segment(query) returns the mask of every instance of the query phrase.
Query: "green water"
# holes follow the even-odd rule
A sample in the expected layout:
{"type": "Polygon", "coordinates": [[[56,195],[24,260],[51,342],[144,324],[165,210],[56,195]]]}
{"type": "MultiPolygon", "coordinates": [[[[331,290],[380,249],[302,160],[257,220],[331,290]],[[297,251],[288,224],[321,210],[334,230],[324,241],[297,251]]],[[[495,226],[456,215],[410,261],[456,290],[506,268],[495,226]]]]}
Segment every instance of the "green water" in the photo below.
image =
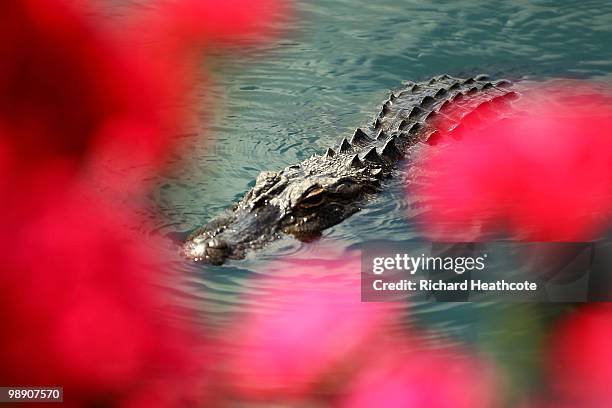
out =
{"type": "MultiPolygon", "coordinates": [[[[512,2],[448,1],[360,1],[319,0],[298,3],[290,36],[245,56],[214,61],[216,85],[212,90],[218,109],[212,123],[205,122],[196,133],[184,138],[185,151],[174,160],[183,167],[160,180],[154,200],[165,220],[155,227],[163,234],[191,231],[241,197],[261,170],[276,170],[320,152],[371,119],[390,88],[396,87],[404,80],[419,80],[443,73],[455,75],[487,73],[495,77],[541,80],[566,77],[582,79],[612,80],[612,1],[516,1],[512,2]]],[[[233,312],[262,306],[243,303],[242,295],[262,288],[255,282],[268,261],[279,257],[302,256],[326,247],[357,248],[367,240],[392,237],[397,240],[419,239],[419,232],[405,214],[407,203],[398,183],[391,181],[383,194],[350,219],[326,231],[320,241],[305,245],[289,239],[278,242],[248,260],[231,262],[219,268],[178,262],[174,267],[187,272],[187,279],[175,290],[186,299],[197,301],[212,325],[225,326],[233,312]]],[[[441,338],[456,339],[492,349],[505,359],[524,368],[534,363],[542,320],[558,311],[556,307],[432,303],[413,306],[406,314],[416,317],[441,338]],[[504,351],[504,344],[522,352],[521,357],[504,351]]]]}

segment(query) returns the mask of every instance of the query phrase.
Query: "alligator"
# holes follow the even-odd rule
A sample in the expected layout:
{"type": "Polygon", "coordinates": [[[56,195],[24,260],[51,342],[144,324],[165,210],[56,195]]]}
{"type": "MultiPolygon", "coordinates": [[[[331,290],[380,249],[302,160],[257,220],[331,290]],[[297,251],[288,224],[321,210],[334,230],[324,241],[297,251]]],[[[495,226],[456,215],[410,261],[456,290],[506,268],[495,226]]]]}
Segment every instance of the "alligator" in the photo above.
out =
{"type": "Polygon", "coordinates": [[[289,166],[279,171],[263,171],[257,177],[254,187],[238,202],[189,236],[181,249],[183,255],[193,260],[219,265],[230,259],[243,259],[249,251],[257,250],[287,234],[303,241],[313,240],[320,236],[322,231],[337,224],[360,210],[361,206],[384,187],[384,180],[397,173],[399,163],[417,143],[436,144],[441,135],[448,136],[458,132],[469,117],[473,117],[483,110],[507,104],[518,96],[511,82],[504,79],[493,81],[483,74],[463,79],[443,74],[421,82],[407,82],[399,89],[391,91],[372,123],[356,129],[351,138],[343,138],[338,145],[327,149],[324,154],[311,157],[298,164],[289,166]],[[441,116],[447,129],[438,129],[441,116]]]}

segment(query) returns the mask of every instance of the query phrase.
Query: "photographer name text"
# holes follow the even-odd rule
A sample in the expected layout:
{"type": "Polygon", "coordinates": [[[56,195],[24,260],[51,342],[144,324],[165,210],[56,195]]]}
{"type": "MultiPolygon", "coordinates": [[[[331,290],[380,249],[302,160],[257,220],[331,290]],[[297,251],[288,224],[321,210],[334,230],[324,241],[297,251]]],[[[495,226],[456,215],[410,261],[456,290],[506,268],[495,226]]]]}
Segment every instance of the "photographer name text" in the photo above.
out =
{"type": "Polygon", "coordinates": [[[516,282],[504,280],[488,281],[467,278],[459,281],[455,279],[446,280],[424,279],[417,279],[412,276],[419,272],[450,272],[457,276],[463,275],[467,272],[480,272],[486,269],[487,253],[480,256],[466,256],[460,257],[444,256],[427,256],[423,254],[419,256],[412,256],[408,254],[397,254],[391,257],[377,257],[372,259],[372,272],[376,277],[380,275],[381,279],[375,279],[372,283],[372,288],[376,291],[474,291],[478,292],[493,291],[505,292],[510,291],[535,291],[539,288],[536,282],[528,281],[516,282]],[[392,279],[388,277],[382,279],[383,273],[391,271],[395,273],[400,272],[407,273],[412,279],[392,279]]]}

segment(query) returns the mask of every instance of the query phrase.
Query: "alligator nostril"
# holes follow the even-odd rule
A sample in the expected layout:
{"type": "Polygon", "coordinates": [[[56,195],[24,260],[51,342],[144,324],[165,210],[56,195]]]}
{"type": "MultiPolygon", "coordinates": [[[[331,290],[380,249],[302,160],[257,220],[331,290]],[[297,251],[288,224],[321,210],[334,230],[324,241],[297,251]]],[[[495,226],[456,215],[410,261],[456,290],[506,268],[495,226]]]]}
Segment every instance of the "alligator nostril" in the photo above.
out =
{"type": "Polygon", "coordinates": [[[217,238],[213,238],[207,242],[207,247],[212,248],[219,248],[219,249],[223,248],[227,248],[228,246],[226,242],[221,240],[217,238]]]}
{"type": "Polygon", "coordinates": [[[215,265],[219,265],[223,263],[227,257],[229,250],[229,245],[224,241],[217,238],[213,238],[206,243],[205,252],[205,256],[206,260],[215,265]]]}

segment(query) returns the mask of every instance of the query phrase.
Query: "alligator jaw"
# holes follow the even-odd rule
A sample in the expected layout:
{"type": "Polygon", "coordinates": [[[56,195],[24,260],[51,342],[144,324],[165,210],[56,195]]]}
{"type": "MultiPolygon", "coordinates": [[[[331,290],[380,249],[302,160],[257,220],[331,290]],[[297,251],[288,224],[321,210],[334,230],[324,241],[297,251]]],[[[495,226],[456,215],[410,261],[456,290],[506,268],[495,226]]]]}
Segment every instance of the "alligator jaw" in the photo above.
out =
{"type": "Polygon", "coordinates": [[[194,232],[182,247],[181,254],[195,261],[203,261],[215,265],[221,265],[228,259],[243,259],[247,250],[262,248],[264,244],[277,238],[277,233],[283,214],[278,207],[271,205],[260,206],[254,209],[239,205],[232,210],[218,217],[194,232]]]}
{"type": "Polygon", "coordinates": [[[227,242],[214,238],[207,240],[195,239],[187,242],[183,247],[182,251],[183,255],[196,261],[206,261],[214,265],[220,265],[224,263],[228,256],[230,251],[230,248],[227,242]]]}

